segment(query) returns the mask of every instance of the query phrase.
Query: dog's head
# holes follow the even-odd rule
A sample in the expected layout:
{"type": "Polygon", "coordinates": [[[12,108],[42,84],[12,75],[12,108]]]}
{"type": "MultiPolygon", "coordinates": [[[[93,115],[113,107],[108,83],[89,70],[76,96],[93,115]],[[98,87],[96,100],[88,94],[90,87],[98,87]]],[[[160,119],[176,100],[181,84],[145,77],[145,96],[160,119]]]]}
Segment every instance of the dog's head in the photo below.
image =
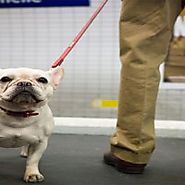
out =
{"type": "Polygon", "coordinates": [[[46,104],[53,93],[53,90],[56,89],[63,75],[63,70],[60,66],[56,68],[51,69],[48,71],[44,71],[36,69],[24,68],[4,69],[0,69],[0,106],[4,108],[7,108],[13,110],[27,110],[35,108],[38,108],[46,104]]]}

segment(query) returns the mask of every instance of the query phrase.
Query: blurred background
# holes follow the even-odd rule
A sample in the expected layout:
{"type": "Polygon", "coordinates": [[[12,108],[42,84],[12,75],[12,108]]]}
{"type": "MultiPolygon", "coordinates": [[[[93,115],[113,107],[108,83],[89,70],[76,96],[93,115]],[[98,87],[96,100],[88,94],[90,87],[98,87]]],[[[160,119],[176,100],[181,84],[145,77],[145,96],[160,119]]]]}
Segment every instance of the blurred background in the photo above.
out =
{"type": "MultiPolygon", "coordinates": [[[[119,89],[119,76],[120,72],[119,49],[119,37],[118,26],[121,1],[109,1],[106,6],[87,32],[62,65],[65,70],[64,78],[59,88],[55,93],[50,103],[55,117],[79,117],[102,118],[116,118],[117,114],[117,100],[119,89]]],[[[92,0],[90,6],[78,7],[61,7],[39,8],[0,8],[0,68],[21,67],[25,67],[38,68],[48,70],[53,62],[70,43],[98,6],[103,1],[99,0],[92,0]]],[[[170,54],[165,64],[161,68],[162,77],[157,106],[156,119],[163,120],[185,120],[185,82],[184,78],[185,74],[185,35],[182,30],[185,30],[185,19],[183,11],[176,25],[173,39],[170,48],[170,54]]]]}

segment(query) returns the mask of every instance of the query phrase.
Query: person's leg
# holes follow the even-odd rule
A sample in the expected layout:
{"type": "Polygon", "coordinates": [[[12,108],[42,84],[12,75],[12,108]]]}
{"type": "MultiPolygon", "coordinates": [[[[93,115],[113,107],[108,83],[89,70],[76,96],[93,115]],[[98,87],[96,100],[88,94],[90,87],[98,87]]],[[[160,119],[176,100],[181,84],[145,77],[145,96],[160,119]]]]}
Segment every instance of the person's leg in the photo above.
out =
{"type": "Polygon", "coordinates": [[[120,22],[120,56],[122,64],[119,102],[117,128],[116,132],[111,139],[111,153],[117,158],[133,164],[147,164],[150,158],[155,146],[154,119],[156,99],[158,91],[158,87],[160,79],[159,66],[164,60],[167,54],[168,49],[171,36],[172,36],[171,28],[169,19],[171,20],[176,17],[180,9],[181,0],[177,1],[174,3],[170,0],[124,0],[122,4],[122,8],[120,22]],[[168,11],[173,8],[173,17],[168,11]],[[173,4],[173,7],[169,4],[169,3],[173,4]]]}

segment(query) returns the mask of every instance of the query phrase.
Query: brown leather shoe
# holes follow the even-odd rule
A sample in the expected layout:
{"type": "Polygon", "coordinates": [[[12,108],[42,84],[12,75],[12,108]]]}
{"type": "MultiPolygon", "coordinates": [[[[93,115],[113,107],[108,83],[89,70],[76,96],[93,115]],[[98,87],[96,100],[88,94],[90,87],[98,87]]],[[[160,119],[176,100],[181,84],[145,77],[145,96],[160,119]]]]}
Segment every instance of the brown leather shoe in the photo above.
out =
{"type": "Polygon", "coordinates": [[[128,162],[125,161],[120,159],[115,156],[110,152],[109,153],[105,153],[104,156],[104,162],[108,165],[110,165],[114,167],[119,171],[123,173],[130,174],[142,174],[144,171],[144,167],[145,169],[146,164],[135,164],[128,162]]]}

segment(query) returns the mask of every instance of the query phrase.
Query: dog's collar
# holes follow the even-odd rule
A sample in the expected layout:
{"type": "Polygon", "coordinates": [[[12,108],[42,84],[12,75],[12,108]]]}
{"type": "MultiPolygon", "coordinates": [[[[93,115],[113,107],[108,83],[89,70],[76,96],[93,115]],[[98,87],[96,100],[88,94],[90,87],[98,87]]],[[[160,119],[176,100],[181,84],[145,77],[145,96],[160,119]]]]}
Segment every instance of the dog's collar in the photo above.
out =
{"type": "Polygon", "coordinates": [[[16,117],[21,117],[25,118],[33,116],[36,116],[40,114],[36,112],[31,110],[29,111],[17,112],[8,110],[1,107],[0,108],[2,110],[8,115],[16,117]]]}

